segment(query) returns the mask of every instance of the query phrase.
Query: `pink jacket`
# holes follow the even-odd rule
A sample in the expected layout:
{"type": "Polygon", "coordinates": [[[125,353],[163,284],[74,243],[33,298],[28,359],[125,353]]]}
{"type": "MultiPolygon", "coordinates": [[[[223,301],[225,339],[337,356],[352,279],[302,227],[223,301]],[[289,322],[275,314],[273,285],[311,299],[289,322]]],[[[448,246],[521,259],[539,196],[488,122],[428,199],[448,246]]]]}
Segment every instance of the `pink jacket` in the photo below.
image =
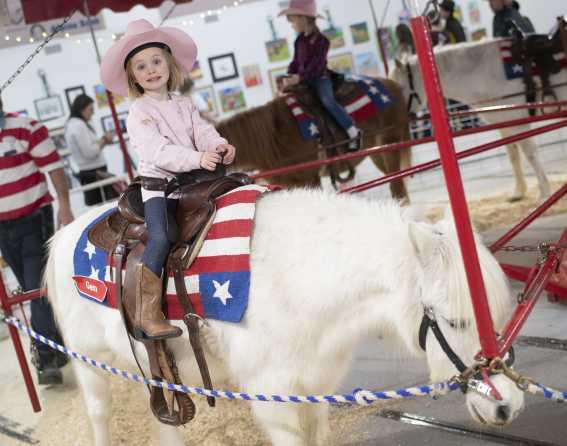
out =
{"type": "Polygon", "coordinates": [[[138,166],[138,175],[160,178],[170,178],[174,174],[200,168],[200,162],[201,152],[212,152],[220,145],[228,142],[220,136],[214,127],[201,118],[196,107],[188,97],[174,96],[170,99],[165,101],[159,101],[148,96],[144,96],[134,101],[130,109],[127,121],[127,131],[133,148],[139,157],[138,166]]]}

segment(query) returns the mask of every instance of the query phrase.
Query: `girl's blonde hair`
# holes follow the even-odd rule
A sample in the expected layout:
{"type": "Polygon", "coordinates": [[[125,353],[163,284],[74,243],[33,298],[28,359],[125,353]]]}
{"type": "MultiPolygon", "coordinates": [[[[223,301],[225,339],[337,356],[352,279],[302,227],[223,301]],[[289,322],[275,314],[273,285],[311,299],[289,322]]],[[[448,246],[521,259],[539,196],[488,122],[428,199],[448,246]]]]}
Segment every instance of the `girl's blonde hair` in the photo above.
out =
{"type": "MultiPolygon", "coordinates": [[[[168,91],[174,91],[180,88],[184,81],[185,77],[181,68],[171,53],[166,49],[161,49],[169,69],[169,78],[167,84],[168,91]]],[[[128,84],[128,93],[130,98],[139,98],[144,94],[144,90],[136,81],[133,73],[132,64],[132,58],[130,58],[127,63],[126,68],[128,84]]]]}

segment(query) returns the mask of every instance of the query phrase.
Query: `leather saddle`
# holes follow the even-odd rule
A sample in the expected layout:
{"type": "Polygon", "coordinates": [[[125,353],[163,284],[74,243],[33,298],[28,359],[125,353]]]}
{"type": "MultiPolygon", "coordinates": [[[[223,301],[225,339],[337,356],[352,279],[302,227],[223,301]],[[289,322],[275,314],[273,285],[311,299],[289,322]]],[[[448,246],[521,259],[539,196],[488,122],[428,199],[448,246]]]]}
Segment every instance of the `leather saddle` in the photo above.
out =
{"type": "MultiPolygon", "coordinates": [[[[553,35],[541,34],[530,34],[524,33],[516,23],[511,20],[510,25],[511,33],[513,40],[511,48],[512,59],[523,68],[523,78],[526,89],[526,98],[527,102],[536,102],[537,96],[537,90],[535,82],[533,78],[533,70],[537,69],[541,81],[542,101],[549,97],[554,101],[558,100],[557,96],[552,87],[550,81],[550,76],[561,72],[561,65],[554,57],[555,54],[565,51],[567,56],[567,43],[565,43],[565,23],[561,16],[558,20],[558,26],[557,30],[553,35]]],[[[534,116],[537,109],[529,109],[529,115],[534,116]]]]}
{"type": "MultiPolygon", "coordinates": [[[[246,175],[237,172],[226,176],[223,165],[214,172],[197,170],[181,174],[168,183],[165,193],[176,192],[179,196],[177,216],[178,232],[170,236],[172,246],[165,269],[173,273],[178,299],[185,313],[184,321],[188,329],[190,342],[199,367],[205,388],[212,389],[212,383],[200,340],[199,329],[200,317],[195,314],[186,289],[183,272],[195,259],[213,221],[216,209],[215,199],[238,187],[251,184],[252,180],[246,175]]],[[[134,279],[136,266],[140,261],[147,239],[147,232],[144,223],[144,209],[141,194],[142,179],[136,178],[120,197],[117,210],[111,213],[92,227],[88,234],[89,242],[111,254],[117,272],[114,279],[117,305],[121,313],[134,353],[130,317],[133,311],[129,303],[135,301],[131,298],[122,300],[122,296],[134,296],[136,285],[134,279]],[[125,264],[125,283],[123,284],[121,270],[125,264]]],[[[149,386],[151,411],[161,423],[177,426],[185,424],[194,418],[195,406],[188,394],[149,386]]],[[[142,340],[149,357],[150,371],[153,379],[177,384],[181,384],[174,357],[168,349],[164,340],[142,340]]],[[[206,397],[210,406],[216,405],[213,397],[206,397]]],[[[169,274],[163,274],[166,281],[169,274]]],[[[165,282],[163,290],[168,289],[165,282]]]]}
{"type": "MultiPolygon", "coordinates": [[[[332,157],[345,153],[345,146],[344,142],[348,137],[343,129],[339,126],[335,120],[326,110],[313,90],[306,84],[301,83],[290,87],[285,88],[284,92],[291,93],[295,95],[305,114],[314,119],[321,134],[320,143],[325,149],[325,153],[326,157],[332,157]]],[[[349,81],[345,79],[344,75],[329,70],[335,97],[339,103],[347,102],[361,92],[355,82],[349,81]]],[[[342,183],[347,182],[353,179],[355,174],[354,167],[348,161],[327,166],[334,187],[337,182],[342,183]],[[345,177],[341,176],[341,172],[346,170],[347,174],[345,177]]]]}

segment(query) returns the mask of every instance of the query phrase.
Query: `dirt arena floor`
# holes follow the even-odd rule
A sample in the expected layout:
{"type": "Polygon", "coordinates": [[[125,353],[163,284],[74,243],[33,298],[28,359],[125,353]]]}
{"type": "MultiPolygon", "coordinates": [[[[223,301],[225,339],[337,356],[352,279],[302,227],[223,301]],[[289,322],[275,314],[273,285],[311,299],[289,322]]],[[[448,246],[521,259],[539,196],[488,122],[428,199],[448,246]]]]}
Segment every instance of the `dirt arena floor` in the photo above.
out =
{"type": "MultiPolygon", "coordinates": [[[[4,417],[18,422],[14,426],[18,431],[27,433],[33,443],[16,440],[0,434],[0,446],[11,446],[29,444],[39,444],[43,446],[59,446],[63,445],[92,446],[92,435],[82,398],[75,382],[71,367],[67,366],[65,370],[65,383],[63,387],[41,389],[43,411],[41,415],[32,414],[25,393],[24,386],[15,364],[12,368],[12,385],[2,384],[0,392],[0,420],[4,417]]],[[[198,408],[197,419],[183,428],[186,445],[216,446],[221,445],[257,446],[270,445],[265,436],[254,423],[247,403],[223,400],[218,400],[216,409],[208,408],[203,398],[194,398],[198,408]]],[[[117,378],[112,378],[112,393],[114,397],[114,407],[111,417],[113,446],[140,445],[152,446],[157,444],[152,435],[153,424],[148,422],[152,417],[147,406],[147,399],[140,385],[117,378]]],[[[532,184],[528,199],[509,204],[501,194],[471,201],[470,207],[475,226],[480,232],[497,227],[510,226],[536,206],[536,190],[532,184]]],[[[332,434],[329,441],[330,445],[356,444],[363,421],[385,406],[377,404],[366,408],[332,408],[331,413],[331,424],[332,434]]],[[[567,199],[562,199],[548,214],[567,212],[567,199]]],[[[446,206],[438,206],[426,213],[431,219],[438,219],[443,213],[446,206]]],[[[10,346],[2,349],[11,363],[16,361],[10,346]]],[[[556,177],[553,183],[553,191],[563,183],[556,177]]],[[[2,344],[8,344],[10,340],[4,340],[2,344]]]]}

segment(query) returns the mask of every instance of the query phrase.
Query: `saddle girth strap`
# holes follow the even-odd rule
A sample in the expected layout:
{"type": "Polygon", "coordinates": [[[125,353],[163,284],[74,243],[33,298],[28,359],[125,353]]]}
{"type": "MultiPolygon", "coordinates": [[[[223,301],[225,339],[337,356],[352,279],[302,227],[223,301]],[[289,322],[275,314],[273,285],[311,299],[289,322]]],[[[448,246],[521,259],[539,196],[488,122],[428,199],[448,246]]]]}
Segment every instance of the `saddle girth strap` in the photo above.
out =
{"type": "MultiPolygon", "coordinates": [[[[200,339],[199,328],[199,316],[195,314],[193,307],[188,296],[183,274],[183,263],[180,257],[173,254],[170,257],[170,266],[173,273],[177,297],[182,307],[185,314],[183,319],[188,329],[190,343],[192,347],[199,369],[202,378],[204,389],[213,390],[213,388],[208,367],[200,339]]],[[[210,407],[215,407],[215,398],[207,395],[207,401],[210,407]]]]}

